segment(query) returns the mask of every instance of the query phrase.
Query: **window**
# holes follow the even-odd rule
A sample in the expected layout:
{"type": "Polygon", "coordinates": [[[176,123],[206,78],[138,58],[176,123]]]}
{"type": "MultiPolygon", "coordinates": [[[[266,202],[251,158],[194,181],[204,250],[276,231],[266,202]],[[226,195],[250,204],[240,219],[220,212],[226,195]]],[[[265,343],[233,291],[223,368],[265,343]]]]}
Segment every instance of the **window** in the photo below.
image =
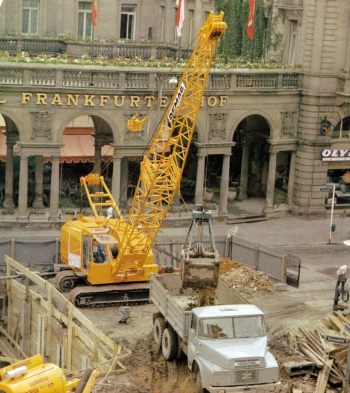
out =
{"type": "Polygon", "coordinates": [[[189,44],[191,45],[194,38],[193,36],[194,24],[194,10],[189,10],[190,17],[189,18],[189,44]]]}
{"type": "Polygon", "coordinates": [[[39,4],[39,0],[24,0],[23,3],[23,21],[22,32],[25,34],[33,34],[38,33],[38,22],[39,4]]]}
{"type": "Polygon", "coordinates": [[[136,7],[134,6],[122,6],[121,17],[120,38],[123,38],[132,40],[134,39],[135,21],[135,11],[136,7]]]}
{"type": "Polygon", "coordinates": [[[78,36],[81,37],[86,38],[90,38],[92,33],[91,11],[91,2],[81,1],[79,3],[78,25],[78,36]]]}
{"type": "Polygon", "coordinates": [[[247,316],[245,317],[207,318],[199,320],[199,336],[212,339],[235,338],[246,338],[259,337],[265,335],[264,321],[262,316],[247,316]]]}
{"type": "Polygon", "coordinates": [[[293,64],[297,62],[296,55],[297,35],[297,30],[298,22],[294,20],[291,21],[290,30],[289,50],[289,64],[293,64]]]}
{"type": "Polygon", "coordinates": [[[165,37],[165,7],[163,6],[161,6],[161,18],[160,35],[160,40],[163,41],[164,41],[165,37]]]}

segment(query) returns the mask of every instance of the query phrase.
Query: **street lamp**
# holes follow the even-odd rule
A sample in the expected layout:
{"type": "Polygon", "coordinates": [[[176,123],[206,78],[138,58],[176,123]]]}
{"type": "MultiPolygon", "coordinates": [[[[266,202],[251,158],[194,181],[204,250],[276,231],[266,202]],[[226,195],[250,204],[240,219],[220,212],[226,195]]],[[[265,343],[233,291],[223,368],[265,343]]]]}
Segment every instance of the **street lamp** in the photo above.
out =
{"type": "Polygon", "coordinates": [[[336,184],[332,183],[334,184],[330,184],[332,187],[332,201],[330,225],[329,232],[329,245],[331,242],[331,235],[333,227],[333,218],[334,208],[335,192],[335,188],[336,184]]]}

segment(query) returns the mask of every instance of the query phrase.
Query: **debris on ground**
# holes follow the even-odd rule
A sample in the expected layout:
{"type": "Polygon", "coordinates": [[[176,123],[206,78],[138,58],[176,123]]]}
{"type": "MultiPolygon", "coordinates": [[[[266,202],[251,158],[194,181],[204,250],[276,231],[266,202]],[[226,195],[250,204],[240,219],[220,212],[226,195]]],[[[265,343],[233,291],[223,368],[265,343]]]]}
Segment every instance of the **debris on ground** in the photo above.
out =
{"type": "Polygon", "coordinates": [[[264,273],[253,268],[231,260],[227,258],[222,258],[220,265],[220,274],[223,279],[229,284],[237,290],[244,295],[251,295],[258,292],[273,293],[275,290],[273,281],[264,273]]]}

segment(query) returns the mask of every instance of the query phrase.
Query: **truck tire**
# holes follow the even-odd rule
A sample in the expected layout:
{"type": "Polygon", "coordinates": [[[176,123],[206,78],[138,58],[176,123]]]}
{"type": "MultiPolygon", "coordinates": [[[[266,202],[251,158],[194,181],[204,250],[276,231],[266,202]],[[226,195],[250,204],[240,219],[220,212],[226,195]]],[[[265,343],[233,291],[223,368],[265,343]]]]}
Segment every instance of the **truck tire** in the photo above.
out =
{"type": "Polygon", "coordinates": [[[201,375],[200,371],[198,371],[196,378],[196,383],[195,392],[198,393],[203,393],[203,391],[201,375]]]}
{"type": "Polygon", "coordinates": [[[165,327],[165,321],[163,317],[158,317],[154,320],[153,331],[154,341],[161,347],[163,334],[165,327]]]}
{"type": "Polygon", "coordinates": [[[177,355],[177,333],[170,327],[166,327],[163,333],[162,342],[162,352],[164,357],[167,361],[171,361],[175,359],[177,355]]]}
{"type": "Polygon", "coordinates": [[[180,346],[181,342],[181,339],[179,335],[177,335],[177,351],[176,360],[181,361],[185,359],[186,358],[186,354],[184,352],[181,348],[180,346]]]}

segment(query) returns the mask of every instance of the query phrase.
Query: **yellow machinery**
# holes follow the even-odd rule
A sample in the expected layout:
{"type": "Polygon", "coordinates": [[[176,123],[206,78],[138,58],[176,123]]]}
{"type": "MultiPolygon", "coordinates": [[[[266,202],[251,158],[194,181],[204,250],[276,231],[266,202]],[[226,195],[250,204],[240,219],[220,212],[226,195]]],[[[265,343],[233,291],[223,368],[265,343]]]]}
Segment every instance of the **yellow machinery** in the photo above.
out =
{"type": "MultiPolygon", "coordinates": [[[[158,267],[153,261],[152,246],[177,190],[179,186],[208,77],[212,60],[218,40],[226,29],[226,25],[223,21],[223,12],[216,17],[211,11],[208,19],[197,35],[197,43],[187,64],[170,103],[164,114],[147,153],[141,162],[140,175],[128,217],[123,218],[102,176],[93,173],[81,179],[94,214],[93,217],[80,217],[75,221],[66,222],[61,231],[61,260],[72,269],[60,272],[56,277],[56,285],[63,291],[71,291],[70,300],[77,305],[85,305],[148,301],[149,293],[148,281],[151,273],[158,273],[158,267]],[[99,212],[104,208],[113,209],[117,217],[113,218],[102,217],[99,212]],[[91,286],[79,286],[87,283],[91,286]]],[[[135,115],[127,125],[132,132],[138,132],[146,119],[138,120],[135,115]]]]}
{"type": "Polygon", "coordinates": [[[41,355],[39,354],[32,357],[0,369],[0,393],[7,393],[66,393],[70,392],[81,393],[90,393],[98,376],[98,370],[91,368],[87,369],[82,378],[68,381],[60,368],[54,364],[50,363],[44,364],[41,355]]]}

